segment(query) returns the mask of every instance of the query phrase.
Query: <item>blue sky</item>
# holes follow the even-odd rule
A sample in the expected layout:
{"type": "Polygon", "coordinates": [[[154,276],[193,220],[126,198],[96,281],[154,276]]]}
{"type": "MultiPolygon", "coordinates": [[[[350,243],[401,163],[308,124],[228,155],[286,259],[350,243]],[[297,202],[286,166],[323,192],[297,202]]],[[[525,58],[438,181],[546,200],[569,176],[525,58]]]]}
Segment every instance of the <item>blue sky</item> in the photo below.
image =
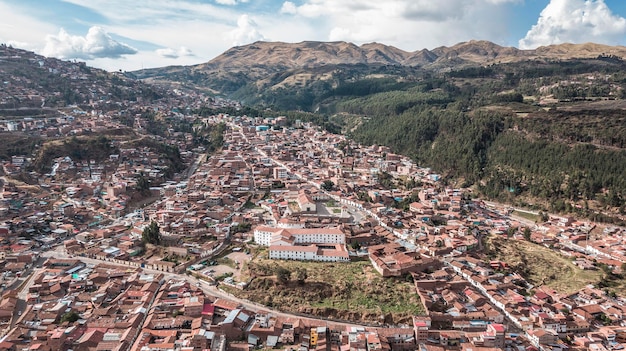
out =
{"type": "Polygon", "coordinates": [[[622,0],[287,0],[0,0],[0,42],[31,50],[47,56],[87,61],[90,65],[110,70],[130,70],[171,65],[186,65],[206,62],[233,46],[246,44],[259,40],[293,42],[308,40],[331,41],[343,40],[356,43],[381,42],[409,51],[446,46],[473,39],[489,40],[501,45],[518,47],[526,49],[566,42],[595,42],[614,45],[626,45],[626,1],[622,0]]]}

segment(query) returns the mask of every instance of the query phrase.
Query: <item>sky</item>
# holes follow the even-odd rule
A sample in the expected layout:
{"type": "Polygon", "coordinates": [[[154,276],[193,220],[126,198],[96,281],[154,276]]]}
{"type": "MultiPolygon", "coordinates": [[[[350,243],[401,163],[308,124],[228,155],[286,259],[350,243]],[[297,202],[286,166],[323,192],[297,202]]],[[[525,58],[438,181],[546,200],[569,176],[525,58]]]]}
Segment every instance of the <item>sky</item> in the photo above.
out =
{"type": "Polygon", "coordinates": [[[127,71],[174,65],[188,65],[206,62],[234,46],[249,44],[258,40],[287,42],[316,41],[348,41],[358,45],[375,42],[392,45],[406,51],[436,48],[474,39],[491,41],[501,45],[529,49],[552,44],[593,42],[614,45],[626,45],[626,1],[622,0],[244,0],[0,0],[0,42],[50,57],[72,60],[86,61],[89,65],[111,71],[122,70],[127,71]]]}

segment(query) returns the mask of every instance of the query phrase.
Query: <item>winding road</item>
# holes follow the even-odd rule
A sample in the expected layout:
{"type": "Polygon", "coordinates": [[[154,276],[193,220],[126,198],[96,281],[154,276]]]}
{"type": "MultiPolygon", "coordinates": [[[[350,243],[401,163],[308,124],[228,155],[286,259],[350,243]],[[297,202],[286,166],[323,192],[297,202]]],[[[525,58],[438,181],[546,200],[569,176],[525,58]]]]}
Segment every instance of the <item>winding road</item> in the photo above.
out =
{"type": "MultiPolygon", "coordinates": [[[[202,289],[207,296],[215,298],[221,298],[236,302],[241,307],[253,312],[260,312],[269,313],[275,316],[285,318],[295,318],[304,319],[341,326],[367,326],[357,323],[331,320],[320,318],[313,316],[304,316],[285,312],[278,310],[244,299],[239,298],[216,287],[203,280],[198,279],[190,275],[165,272],[150,269],[142,268],[146,273],[157,274],[163,274],[166,280],[183,280],[202,289]]],[[[58,246],[53,249],[42,254],[42,257],[51,258],[49,257],[60,258],[76,258],[87,264],[96,265],[100,263],[134,269],[134,267],[107,261],[90,258],[69,256],[64,250],[62,246],[58,246]]],[[[20,291],[21,296],[25,297],[28,290],[27,284],[25,284],[24,289],[20,291]]]]}

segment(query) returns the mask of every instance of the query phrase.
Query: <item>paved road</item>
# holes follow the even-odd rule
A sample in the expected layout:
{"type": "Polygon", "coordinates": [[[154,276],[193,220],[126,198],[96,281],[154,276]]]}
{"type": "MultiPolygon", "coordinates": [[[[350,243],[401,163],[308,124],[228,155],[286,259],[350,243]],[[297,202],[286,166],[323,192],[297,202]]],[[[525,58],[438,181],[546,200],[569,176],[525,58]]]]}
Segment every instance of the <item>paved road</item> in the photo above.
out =
{"type": "Polygon", "coordinates": [[[201,153],[203,154],[199,154],[195,161],[191,165],[186,172],[186,180],[188,180],[196,171],[199,166],[202,162],[202,161],[206,159],[207,155],[206,153],[201,153]]]}
{"type": "Polygon", "coordinates": [[[13,328],[17,323],[23,313],[26,309],[27,305],[26,300],[28,292],[30,288],[34,283],[34,278],[38,275],[41,270],[40,268],[35,268],[31,274],[25,279],[27,279],[22,286],[20,292],[19,290],[17,295],[18,299],[16,306],[13,312],[13,318],[11,319],[11,323],[10,327],[13,328]]]}
{"type": "MultiPolygon", "coordinates": [[[[26,301],[26,296],[30,287],[31,287],[34,281],[34,277],[37,275],[40,270],[39,268],[32,268],[26,271],[25,271],[23,276],[15,281],[11,286],[7,287],[4,291],[8,289],[17,289],[17,300],[16,305],[13,311],[13,315],[10,321],[9,325],[5,326],[7,327],[0,332],[0,336],[5,336],[14,328],[27,306],[26,301]]],[[[42,263],[38,261],[37,263],[42,263]]]]}

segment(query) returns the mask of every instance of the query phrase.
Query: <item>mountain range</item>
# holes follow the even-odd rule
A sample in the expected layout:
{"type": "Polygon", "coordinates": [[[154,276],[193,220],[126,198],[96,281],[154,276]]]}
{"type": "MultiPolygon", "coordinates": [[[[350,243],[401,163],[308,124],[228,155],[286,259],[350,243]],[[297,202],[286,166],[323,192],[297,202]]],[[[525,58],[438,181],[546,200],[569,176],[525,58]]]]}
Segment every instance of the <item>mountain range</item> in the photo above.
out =
{"type": "Polygon", "coordinates": [[[376,73],[387,74],[390,70],[399,76],[411,76],[417,70],[442,72],[465,67],[538,60],[542,62],[595,58],[600,56],[615,57],[626,57],[626,46],[610,46],[592,43],[551,45],[531,50],[522,50],[512,47],[504,47],[488,41],[473,40],[448,47],[443,46],[430,50],[424,49],[412,52],[404,51],[395,47],[377,43],[370,43],[359,46],[346,42],[322,42],[306,41],[298,43],[270,42],[260,42],[234,47],[208,62],[191,66],[172,66],[136,71],[129,74],[135,77],[153,83],[184,85],[205,90],[209,92],[248,102],[251,86],[261,89],[273,89],[288,86],[305,86],[315,82],[336,80],[339,65],[342,69],[342,79],[347,77],[344,68],[349,67],[348,78],[376,73]],[[381,71],[380,66],[388,67],[381,71]],[[355,67],[361,67],[355,71],[355,67]]]}
{"type": "Polygon", "coordinates": [[[544,59],[548,60],[578,58],[594,58],[600,55],[609,55],[622,56],[626,55],[626,47],[601,45],[592,43],[580,44],[564,44],[541,47],[533,50],[522,50],[512,47],[504,47],[488,41],[479,41],[474,40],[449,47],[442,46],[432,50],[424,49],[412,52],[407,52],[392,46],[376,43],[370,43],[359,46],[346,42],[317,42],[307,41],[299,43],[267,42],[257,42],[248,45],[234,47],[205,64],[195,66],[199,69],[243,69],[247,67],[262,65],[271,65],[284,68],[314,67],[329,64],[377,64],[427,67],[463,63],[486,64],[510,62],[535,59],[544,59]]]}

